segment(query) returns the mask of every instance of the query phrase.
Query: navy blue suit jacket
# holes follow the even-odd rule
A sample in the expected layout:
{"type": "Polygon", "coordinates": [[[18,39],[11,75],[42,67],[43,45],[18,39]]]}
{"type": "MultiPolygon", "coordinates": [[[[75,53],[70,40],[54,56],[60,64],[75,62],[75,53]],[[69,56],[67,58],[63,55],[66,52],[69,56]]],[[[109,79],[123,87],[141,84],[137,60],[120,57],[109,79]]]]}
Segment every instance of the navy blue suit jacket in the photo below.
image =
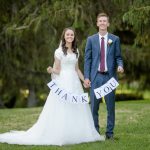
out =
{"type": "MultiPolygon", "coordinates": [[[[98,33],[93,35],[89,37],[88,37],[85,49],[84,66],[84,77],[85,79],[89,79],[92,82],[95,78],[96,74],[98,71],[98,69],[100,61],[100,48],[99,35],[98,33]]],[[[123,61],[121,55],[120,41],[119,37],[112,34],[108,33],[108,40],[111,39],[112,41],[112,43],[111,44],[107,44],[107,64],[108,72],[110,76],[110,78],[113,77],[117,77],[116,73],[116,69],[118,66],[122,66],[123,68],[123,61]]]]}

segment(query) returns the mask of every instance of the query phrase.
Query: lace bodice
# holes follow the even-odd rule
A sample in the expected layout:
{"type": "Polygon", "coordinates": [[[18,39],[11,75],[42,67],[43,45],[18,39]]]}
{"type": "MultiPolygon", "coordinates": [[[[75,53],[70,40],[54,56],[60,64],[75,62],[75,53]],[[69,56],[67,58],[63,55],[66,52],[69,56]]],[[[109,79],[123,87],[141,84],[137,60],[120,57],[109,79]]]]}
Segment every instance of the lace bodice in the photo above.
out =
{"type": "Polygon", "coordinates": [[[77,56],[75,55],[77,54],[71,53],[67,53],[67,55],[64,55],[63,50],[62,52],[62,48],[57,48],[59,49],[56,49],[55,53],[55,57],[59,59],[61,62],[61,71],[66,70],[70,70],[74,71],[75,70],[75,66],[78,60],[77,56]]]}

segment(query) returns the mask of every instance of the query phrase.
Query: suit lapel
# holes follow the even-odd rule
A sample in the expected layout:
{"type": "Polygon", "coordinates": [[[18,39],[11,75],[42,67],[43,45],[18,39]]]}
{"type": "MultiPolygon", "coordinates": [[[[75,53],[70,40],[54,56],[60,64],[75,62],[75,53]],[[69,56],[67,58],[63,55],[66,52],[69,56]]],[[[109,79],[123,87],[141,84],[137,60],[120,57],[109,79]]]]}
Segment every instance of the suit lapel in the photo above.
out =
{"type": "MultiPolygon", "coordinates": [[[[99,57],[100,55],[100,46],[99,33],[97,33],[95,37],[95,42],[97,45],[97,49],[99,57]]],[[[107,55],[108,57],[111,47],[111,45],[107,44],[107,55]]],[[[108,40],[111,39],[113,42],[113,38],[110,33],[108,33],[108,37],[107,42],[108,44],[108,40]]]]}
{"type": "MultiPolygon", "coordinates": [[[[108,44],[107,45],[107,56],[108,56],[110,49],[110,45],[108,44]]],[[[107,43],[108,43],[108,40],[111,39],[112,39],[110,34],[108,32],[108,36],[107,43]]]]}
{"type": "Polygon", "coordinates": [[[98,56],[99,54],[100,56],[100,47],[99,34],[97,33],[95,38],[95,42],[97,45],[98,56]]]}

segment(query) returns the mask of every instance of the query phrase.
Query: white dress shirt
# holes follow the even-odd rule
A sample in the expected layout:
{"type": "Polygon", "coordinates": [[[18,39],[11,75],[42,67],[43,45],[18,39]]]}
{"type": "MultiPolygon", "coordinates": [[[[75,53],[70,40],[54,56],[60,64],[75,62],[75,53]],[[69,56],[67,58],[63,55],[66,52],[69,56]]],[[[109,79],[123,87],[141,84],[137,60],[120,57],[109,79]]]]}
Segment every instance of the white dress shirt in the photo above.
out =
{"type": "MultiPolygon", "coordinates": [[[[107,46],[108,36],[108,32],[103,36],[102,37],[99,33],[99,37],[100,49],[101,47],[101,38],[104,37],[104,41],[105,53],[105,72],[109,71],[108,70],[107,65],[107,46]]],[[[99,64],[98,71],[100,71],[100,62],[99,64]]]]}

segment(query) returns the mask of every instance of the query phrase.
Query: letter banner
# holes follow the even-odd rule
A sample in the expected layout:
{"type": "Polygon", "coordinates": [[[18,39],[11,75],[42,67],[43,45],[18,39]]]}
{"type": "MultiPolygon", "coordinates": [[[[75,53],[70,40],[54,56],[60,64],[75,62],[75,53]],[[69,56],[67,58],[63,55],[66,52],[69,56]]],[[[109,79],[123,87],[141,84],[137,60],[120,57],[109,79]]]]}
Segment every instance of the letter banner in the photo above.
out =
{"type": "Polygon", "coordinates": [[[51,80],[53,81],[50,81],[47,85],[51,90],[54,94],[58,96],[60,101],[65,102],[69,102],[75,104],[84,104],[89,103],[88,93],[77,94],[71,93],[58,86],[56,81],[55,80],[51,80]]]}
{"type": "Polygon", "coordinates": [[[103,85],[101,87],[94,89],[94,92],[97,99],[99,99],[105,96],[111,92],[115,89],[116,89],[119,84],[115,79],[115,78],[112,77],[112,78],[103,85]]]}

